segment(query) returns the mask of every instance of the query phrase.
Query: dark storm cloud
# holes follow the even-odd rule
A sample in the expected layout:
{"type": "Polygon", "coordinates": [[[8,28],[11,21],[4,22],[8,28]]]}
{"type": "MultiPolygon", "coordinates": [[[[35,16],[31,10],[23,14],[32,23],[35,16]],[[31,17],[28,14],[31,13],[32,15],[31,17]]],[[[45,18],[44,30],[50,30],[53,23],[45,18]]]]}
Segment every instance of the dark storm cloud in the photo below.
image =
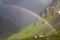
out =
{"type": "Polygon", "coordinates": [[[21,7],[25,8],[34,12],[38,14],[40,14],[40,12],[41,12],[45,9],[47,5],[51,4],[52,0],[0,0],[1,3],[14,5],[19,5],[21,7]]]}

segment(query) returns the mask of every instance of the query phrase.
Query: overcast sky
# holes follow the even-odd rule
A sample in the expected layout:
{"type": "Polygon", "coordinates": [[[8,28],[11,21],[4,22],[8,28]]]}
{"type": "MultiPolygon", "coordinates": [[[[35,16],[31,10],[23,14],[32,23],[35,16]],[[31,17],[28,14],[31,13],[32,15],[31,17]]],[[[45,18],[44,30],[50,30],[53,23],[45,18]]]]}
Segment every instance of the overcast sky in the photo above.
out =
{"type": "Polygon", "coordinates": [[[41,12],[45,9],[47,5],[51,4],[52,0],[0,0],[0,3],[2,3],[6,4],[4,3],[14,5],[19,5],[21,7],[25,8],[34,12],[38,14],[40,14],[40,12],[41,12]]]}

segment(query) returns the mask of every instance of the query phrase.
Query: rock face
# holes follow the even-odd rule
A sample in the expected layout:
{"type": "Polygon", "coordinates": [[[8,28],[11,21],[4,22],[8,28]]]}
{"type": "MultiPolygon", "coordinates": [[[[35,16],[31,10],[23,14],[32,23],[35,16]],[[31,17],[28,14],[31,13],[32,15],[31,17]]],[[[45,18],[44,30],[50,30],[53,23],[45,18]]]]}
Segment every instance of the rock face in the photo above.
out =
{"type": "Polygon", "coordinates": [[[58,11],[60,11],[60,0],[53,0],[53,3],[52,1],[51,5],[48,6],[44,12],[45,16],[48,16],[46,17],[50,16],[52,18],[48,18],[52,21],[46,20],[49,21],[52,26],[58,31],[60,30],[60,14],[59,16],[58,11]]]}
{"type": "Polygon", "coordinates": [[[60,20],[60,15],[56,17],[52,23],[53,23],[54,27],[57,31],[57,33],[59,33],[58,35],[60,35],[60,20]],[[59,31],[59,32],[58,32],[58,31],[59,31]]]}
{"type": "Polygon", "coordinates": [[[56,17],[53,22],[53,25],[57,25],[55,24],[60,23],[60,15],[56,17]]]}

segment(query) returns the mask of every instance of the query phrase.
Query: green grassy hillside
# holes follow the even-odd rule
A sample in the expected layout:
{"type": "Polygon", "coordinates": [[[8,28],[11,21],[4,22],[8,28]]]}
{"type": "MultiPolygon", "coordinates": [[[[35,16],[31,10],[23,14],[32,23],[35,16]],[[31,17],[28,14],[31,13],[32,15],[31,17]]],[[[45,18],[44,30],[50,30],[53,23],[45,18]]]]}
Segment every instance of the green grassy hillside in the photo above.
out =
{"type": "Polygon", "coordinates": [[[51,33],[53,33],[53,30],[50,27],[49,30],[47,29],[46,25],[44,25],[42,22],[39,22],[35,25],[32,24],[26,27],[27,27],[22,29],[21,32],[19,32],[8,37],[7,40],[15,40],[18,39],[21,40],[21,39],[24,39],[24,40],[28,38],[34,37],[35,35],[37,35],[37,34],[40,35],[42,34],[46,36],[50,35],[51,33]],[[48,31],[46,31],[46,28],[48,31]],[[46,32],[45,31],[46,31],[46,32]],[[46,32],[47,32],[47,33],[46,32]]]}

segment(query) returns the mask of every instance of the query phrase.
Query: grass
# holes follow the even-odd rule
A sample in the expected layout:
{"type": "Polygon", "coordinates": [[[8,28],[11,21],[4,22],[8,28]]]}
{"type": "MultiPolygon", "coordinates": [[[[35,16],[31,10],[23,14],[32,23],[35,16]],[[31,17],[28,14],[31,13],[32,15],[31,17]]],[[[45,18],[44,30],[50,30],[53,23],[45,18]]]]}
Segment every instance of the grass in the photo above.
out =
{"type": "Polygon", "coordinates": [[[8,38],[6,39],[9,40],[22,39],[29,38],[35,35],[41,30],[44,28],[42,24],[40,23],[36,24],[38,25],[34,25],[32,24],[26,28],[22,30],[20,30],[22,31],[16,34],[14,34],[8,38]]]}
{"type": "MultiPolygon", "coordinates": [[[[15,34],[13,34],[6,39],[7,40],[29,40],[27,39],[32,40],[37,40],[39,39],[35,39],[34,36],[38,33],[40,32],[40,34],[44,33],[40,31],[42,31],[45,27],[46,28],[45,26],[47,25],[43,25],[42,22],[38,22],[37,25],[34,25],[32,24],[28,26],[27,27],[22,29],[21,32],[19,32],[15,34]]],[[[53,19],[54,18],[50,15],[49,14],[46,18],[46,21],[47,19],[50,24],[51,22],[53,19]],[[50,21],[50,19],[51,19],[51,20],[50,21]]],[[[44,34],[46,36],[54,32],[50,29],[49,31],[44,34]]],[[[45,40],[47,38],[43,37],[45,38],[40,38],[41,40],[45,40]]],[[[53,36],[52,39],[54,38],[53,36]]]]}
{"type": "MultiPolygon", "coordinates": [[[[7,40],[39,40],[39,39],[35,39],[34,37],[37,33],[41,32],[39,33],[44,33],[40,31],[43,30],[45,28],[45,24],[44,26],[40,21],[39,23],[37,23],[37,25],[30,24],[32,25],[30,25],[25,28],[22,29],[21,32],[19,32],[8,37],[7,40]]],[[[50,15],[47,15],[45,19],[50,23],[54,20],[54,17],[50,15]]],[[[50,38],[49,36],[50,40],[60,40],[60,37],[55,37],[51,36],[50,38]]],[[[53,30],[50,30],[43,35],[49,35],[52,31],[53,30]]],[[[40,38],[40,39],[41,40],[45,40],[46,38],[45,36],[44,38],[40,38]]]]}
{"type": "MultiPolygon", "coordinates": [[[[24,40],[29,38],[29,39],[35,36],[37,34],[41,35],[39,34],[49,35],[54,32],[51,30],[53,29],[48,30],[47,33],[42,32],[42,30],[45,31],[43,30],[47,28],[44,26],[47,26],[41,23],[43,22],[39,22],[35,25],[32,24],[28,26],[27,27],[22,29],[21,32],[19,32],[8,37],[7,40],[17,40],[15,39],[19,40],[17,39],[22,40],[20,39],[24,40]]],[[[31,39],[31,40],[32,40],[33,39],[31,39]]]]}
{"type": "MultiPolygon", "coordinates": [[[[22,39],[23,40],[29,40],[27,39],[32,40],[46,40],[47,37],[44,37],[37,39],[33,37],[32,38],[22,39]]],[[[50,36],[49,39],[52,40],[60,40],[60,37],[52,36],[50,36]]]]}

